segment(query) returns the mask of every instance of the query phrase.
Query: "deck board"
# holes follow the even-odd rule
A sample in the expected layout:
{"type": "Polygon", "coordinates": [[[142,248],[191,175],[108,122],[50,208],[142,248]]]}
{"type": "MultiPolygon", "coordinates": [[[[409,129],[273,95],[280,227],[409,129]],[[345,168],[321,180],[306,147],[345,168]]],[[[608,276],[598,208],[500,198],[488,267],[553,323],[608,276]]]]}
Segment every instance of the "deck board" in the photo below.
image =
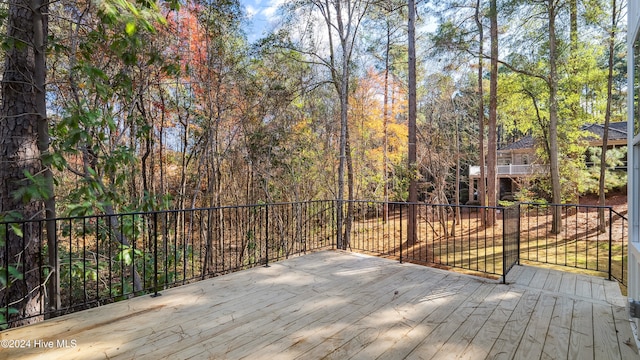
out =
{"type": "Polygon", "coordinates": [[[489,352],[501,333],[504,326],[512,314],[522,297],[525,293],[516,289],[502,289],[498,303],[493,309],[489,308],[491,314],[488,319],[484,323],[482,327],[478,329],[476,335],[468,346],[464,349],[459,357],[461,359],[484,359],[488,356],[489,352]]]}
{"type": "Polygon", "coordinates": [[[569,358],[585,360],[594,359],[593,330],[593,320],[592,303],[581,300],[576,300],[574,304],[572,319],[569,353],[569,358]]]}
{"type": "Polygon", "coordinates": [[[433,358],[445,360],[458,358],[461,354],[459,353],[461,348],[465,349],[469,347],[473,340],[479,332],[478,331],[486,322],[489,318],[499,302],[504,291],[499,285],[488,285],[482,286],[483,294],[477,297],[477,301],[470,304],[473,309],[472,313],[465,318],[456,330],[442,347],[438,351],[433,358]]]}
{"type": "Polygon", "coordinates": [[[513,358],[520,344],[523,335],[532,316],[535,307],[540,297],[540,293],[534,292],[526,292],[519,302],[504,326],[498,338],[492,347],[488,357],[494,359],[502,359],[509,360],[513,358]]]}
{"type": "MultiPolygon", "coordinates": [[[[425,296],[425,288],[417,287],[395,290],[397,286],[394,289],[393,295],[390,299],[397,307],[387,310],[378,317],[373,318],[367,314],[359,319],[355,324],[357,328],[363,328],[362,332],[354,334],[350,325],[345,327],[328,337],[331,339],[331,344],[320,344],[302,355],[301,358],[312,358],[325,357],[328,359],[343,359],[360,352],[376,341],[380,336],[398,325],[398,320],[402,321],[401,326],[406,326],[405,317],[401,315],[407,312],[407,309],[400,306],[403,302],[414,303],[419,302],[421,298],[425,296]],[[329,354],[326,354],[327,349],[332,350],[329,354]],[[388,319],[398,319],[393,322],[388,319]],[[394,292],[398,290],[398,295],[394,292]]],[[[381,296],[389,296],[390,292],[385,291],[381,296]]],[[[436,285],[437,282],[429,280],[431,284],[436,285]]],[[[413,279],[418,282],[421,279],[413,279]]],[[[441,280],[444,276],[437,278],[441,280]]]]}
{"type": "Polygon", "coordinates": [[[461,324],[471,315],[476,307],[479,306],[486,295],[486,291],[490,288],[486,286],[479,286],[464,303],[463,302],[447,316],[446,321],[440,322],[429,335],[421,339],[420,343],[415,347],[407,357],[417,359],[431,359],[441,350],[444,345],[448,343],[457,345],[461,344],[461,339],[457,337],[456,333],[460,328],[461,324]],[[449,342],[452,337],[456,338],[449,342]]]}
{"type": "Polygon", "coordinates": [[[507,283],[379,258],[340,251],[326,251],[294,258],[262,267],[226,275],[163,291],[160,297],[145,296],[76,313],[0,333],[0,340],[18,339],[31,340],[32,347],[26,349],[0,348],[0,359],[202,359],[317,359],[457,359],[514,358],[639,359],[638,351],[633,340],[625,301],[614,281],[526,266],[516,266],[507,277],[507,283]],[[41,348],[33,344],[60,340],[75,341],[76,347],[41,348]]]}
{"type": "Polygon", "coordinates": [[[571,325],[573,310],[573,300],[566,297],[558,296],[556,300],[545,341],[541,358],[542,360],[567,359],[569,347],[571,330],[571,325]]]}
{"type": "Polygon", "coordinates": [[[542,294],[534,309],[529,322],[525,329],[521,343],[518,347],[513,359],[539,359],[542,354],[551,319],[556,302],[556,298],[546,294],[542,294]]]}
{"type": "Polygon", "coordinates": [[[616,333],[615,322],[612,311],[612,308],[603,304],[599,304],[593,303],[593,315],[596,318],[601,320],[593,323],[594,331],[594,358],[599,359],[617,359],[619,356],[619,352],[618,343],[616,339],[616,333]]]}
{"type": "Polygon", "coordinates": [[[543,287],[543,289],[549,291],[554,292],[558,292],[560,288],[562,279],[562,273],[561,273],[557,271],[550,271],[543,287]]]}

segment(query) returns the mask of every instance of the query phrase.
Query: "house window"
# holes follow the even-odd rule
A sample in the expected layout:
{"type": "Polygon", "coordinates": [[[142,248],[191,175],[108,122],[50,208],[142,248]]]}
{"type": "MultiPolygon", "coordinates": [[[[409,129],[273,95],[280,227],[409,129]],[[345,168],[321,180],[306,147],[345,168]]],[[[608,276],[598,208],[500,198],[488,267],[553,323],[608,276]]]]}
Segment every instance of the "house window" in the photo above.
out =
{"type": "Polygon", "coordinates": [[[522,158],[522,164],[527,165],[529,164],[529,159],[528,155],[523,155],[522,158]]]}

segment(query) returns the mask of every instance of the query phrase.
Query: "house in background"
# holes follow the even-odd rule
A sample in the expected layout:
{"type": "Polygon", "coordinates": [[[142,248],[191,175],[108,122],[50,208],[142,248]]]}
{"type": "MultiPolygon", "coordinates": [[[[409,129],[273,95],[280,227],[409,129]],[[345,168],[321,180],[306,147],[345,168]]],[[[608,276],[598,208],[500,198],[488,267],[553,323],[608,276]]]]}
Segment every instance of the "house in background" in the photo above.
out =
{"type": "MultiPolygon", "coordinates": [[[[499,187],[499,200],[513,200],[513,195],[518,189],[523,180],[534,175],[543,174],[549,172],[549,166],[542,161],[536,154],[533,136],[529,135],[506,145],[497,150],[497,175],[499,187]]],[[[609,125],[608,140],[608,148],[627,146],[627,122],[614,122],[609,125]]],[[[604,125],[600,124],[584,125],[582,130],[591,133],[586,139],[590,147],[601,147],[604,134],[604,125]]],[[[478,202],[477,194],[478,184],[480,180],[480,166],[470,166],[469,173],[469,203],[478,202]]]]}

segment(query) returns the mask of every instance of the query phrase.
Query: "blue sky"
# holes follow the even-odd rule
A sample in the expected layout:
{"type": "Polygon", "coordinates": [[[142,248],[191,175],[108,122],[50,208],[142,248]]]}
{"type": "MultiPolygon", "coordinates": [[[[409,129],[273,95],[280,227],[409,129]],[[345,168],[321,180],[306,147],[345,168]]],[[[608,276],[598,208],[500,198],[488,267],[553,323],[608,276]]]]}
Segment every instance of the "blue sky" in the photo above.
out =
{"type": "Polygon", "coordinates": [[[285,3],[287,0],[240,0],[241,4],[245,8],[245,12],[251,24],[251,25],[247,30],[248,40],[253,41],[260,37],[265,31],[270,29],[273,24],[277,19],[277,9],[279,5],[285,3]]]}

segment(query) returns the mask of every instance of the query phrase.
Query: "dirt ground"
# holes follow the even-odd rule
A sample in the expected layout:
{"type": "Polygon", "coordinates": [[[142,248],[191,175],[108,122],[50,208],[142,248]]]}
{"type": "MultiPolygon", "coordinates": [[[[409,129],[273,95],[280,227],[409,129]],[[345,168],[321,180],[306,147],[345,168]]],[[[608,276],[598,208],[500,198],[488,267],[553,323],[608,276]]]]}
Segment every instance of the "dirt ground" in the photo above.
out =
{"type": "MultiPolygon", "coordinates": [[[[606,196],[605,204],[608,206],[613,206],[614,210],[623,214],[626,214],[627,208],[627,192],[623,190],[609,193],[606,196]]],[[[587,195],[580,197],[579,201],[580,205],[599,205],[599,200],[598,195],[587,195]]]]}

